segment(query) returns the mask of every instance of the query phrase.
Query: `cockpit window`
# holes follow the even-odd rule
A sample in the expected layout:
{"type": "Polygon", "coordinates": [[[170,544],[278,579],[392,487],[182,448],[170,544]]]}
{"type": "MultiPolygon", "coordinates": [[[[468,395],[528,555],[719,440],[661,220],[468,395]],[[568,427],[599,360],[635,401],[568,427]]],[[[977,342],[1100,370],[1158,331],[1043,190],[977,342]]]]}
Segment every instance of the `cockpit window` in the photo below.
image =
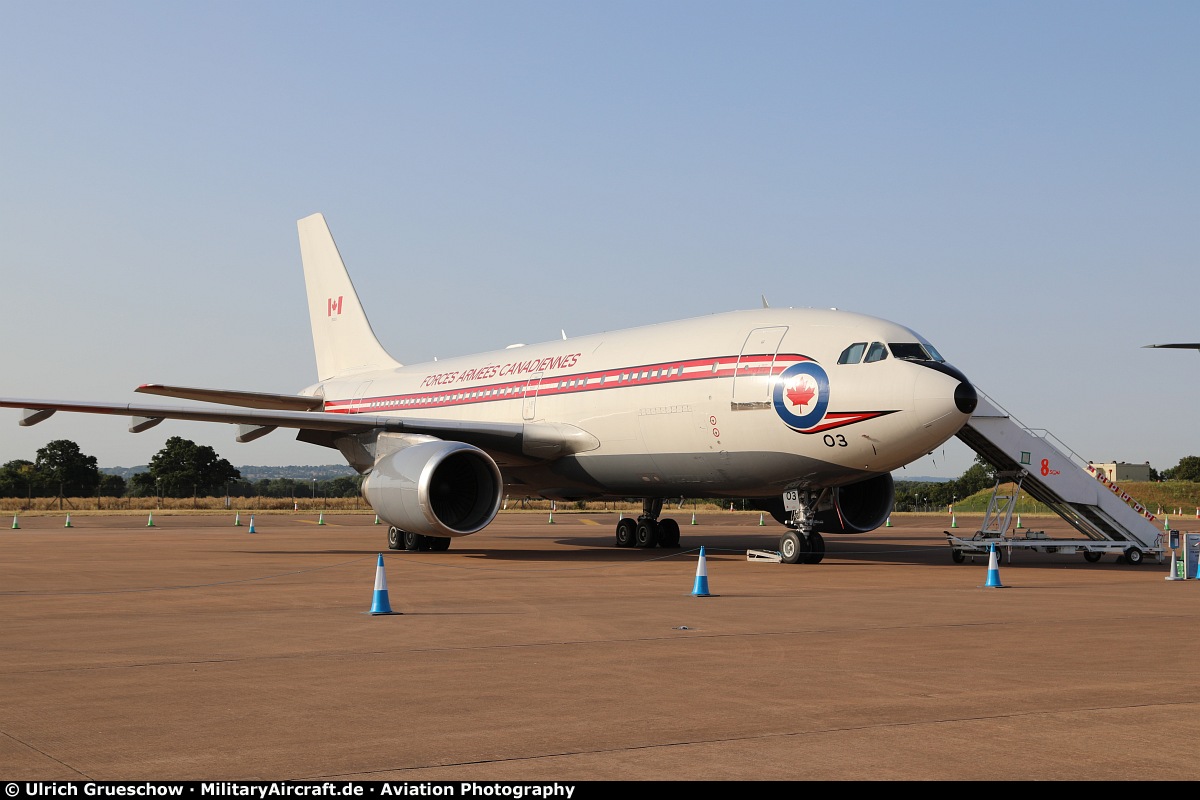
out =
{"type": "Polygon", "coordinates": [[[859,342],[851,345],[842,352],[838,359],[838,364],[858,364],[862,358],[866,346],[866,342],[859,342]]]}
{"type": "Polygon", "coordinates": [[[889,346],[894,357],[905,360],[924,361],[936,361],[940,362],[945,361],[929,343],[896,343],[892,342],[889,346]]]}
{"type": "Polygon", "coordinates": [[[921,342],[924,348],[930,355],[934,361],[945,363],[945,358],[941,355],[931,343],[922,339],[921,342]]]}
{"type": "Polygon", "coordinates": [[[920,344],[916,343],[893,343],[889,344],[893,356],[899,359],[923,361],[932,360],[930,356],[920,344]]]}
{"type": "Polygon", "coordinates": [[[886,359],[888,354],[887,348],[881,342],[872,342],[869,347],[866,354],[865,363],[870,363],[880,361],[886,359]]]}

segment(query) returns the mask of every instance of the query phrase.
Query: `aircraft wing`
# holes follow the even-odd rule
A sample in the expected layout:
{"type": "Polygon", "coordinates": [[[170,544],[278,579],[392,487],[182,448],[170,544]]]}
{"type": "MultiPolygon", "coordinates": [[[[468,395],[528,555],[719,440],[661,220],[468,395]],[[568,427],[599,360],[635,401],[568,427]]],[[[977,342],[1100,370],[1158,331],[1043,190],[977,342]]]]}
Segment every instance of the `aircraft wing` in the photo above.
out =
{"type": "Polygon", "coordinates": [[[159,384],[143,384],[134,391],[141,393],[153,394],[183,399],[225,404],[248,408],[308,411],[320,409],[324,403],[323,398],[303,395],[287,395],[256,392],[172,386],[159,384]]]}
{"type": "Polygon", "coordinates": [[[489,453],[500,463],[511,462],[514,457],[526,462],[550,460],[569,454],[593,449],[600,444],[592,435],[574,426],[551,423],[511,423],[409,418],[382,415],[335,413],[278,409],[184,407],[14,398],[0,398],[0,406],[25,410],[19,425],[28,426],[39,423],[58,411],[131,416],[130,432],[142,432],[167,419],[234,424],[240,426],[237,441],[250,442],[280,427],[312,433],[304,440],[335,447],[333,441],[338,434],[349,435],[377,430],[424,435],[471,444],[489,453]]]}
{"type": "Polygon", "coordinates": [[[1166,348],[1189,349],[1195,349],[1200,350],[1200,343],[1166,343],[1164,344],[1153,344],[1142,346],[1145,348],[1166,348]]]}

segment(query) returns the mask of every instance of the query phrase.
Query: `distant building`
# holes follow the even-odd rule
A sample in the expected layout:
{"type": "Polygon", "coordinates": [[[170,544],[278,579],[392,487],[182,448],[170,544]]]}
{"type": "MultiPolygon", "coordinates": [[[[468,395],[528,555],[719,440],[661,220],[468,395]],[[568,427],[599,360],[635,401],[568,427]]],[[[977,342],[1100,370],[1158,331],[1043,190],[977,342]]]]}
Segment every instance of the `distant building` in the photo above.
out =
{"type": "Polygon", "coordinates": [[[1096,471],[1102,474],[1111,482],[1147,482],[1151,480],[1150,474],[1151,470],[1149,462],[1137,464],[1123,462],[1105,463],[1099,463],[1089,462],[1096,471]]]}

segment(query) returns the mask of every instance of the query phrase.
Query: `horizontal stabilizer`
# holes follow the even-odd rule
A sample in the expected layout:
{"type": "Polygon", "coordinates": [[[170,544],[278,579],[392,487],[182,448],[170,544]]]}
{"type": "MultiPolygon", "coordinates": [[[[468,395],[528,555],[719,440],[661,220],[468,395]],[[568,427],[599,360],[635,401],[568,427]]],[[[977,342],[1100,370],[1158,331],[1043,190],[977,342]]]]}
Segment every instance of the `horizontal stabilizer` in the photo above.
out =
{"type": "Polygon", "coordinates": [[[144,384],[135,390],[140,393],[152,394],[182,399],[202,401],[249,408],[302,411],[319,410],[323,405],[323,398],[301,395],[281,394],[174,386],[155,384],[144,384]]]}

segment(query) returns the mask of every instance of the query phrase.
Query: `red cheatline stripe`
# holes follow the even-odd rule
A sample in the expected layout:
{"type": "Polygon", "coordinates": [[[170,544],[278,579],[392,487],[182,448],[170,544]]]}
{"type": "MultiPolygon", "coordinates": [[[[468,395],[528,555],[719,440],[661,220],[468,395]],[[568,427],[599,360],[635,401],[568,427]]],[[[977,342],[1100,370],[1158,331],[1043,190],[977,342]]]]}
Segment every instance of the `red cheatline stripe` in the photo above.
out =
{"type": "Polygon", "coordinates": [[[796,354],[764,355],[736,356],[729,356],[658,363],[543,378],[537,383],[529,378],[475,386],[426,392],[326,401],[324,410],[333,413],[373,413],[384,411],[440,408],[524,398],[527,388],[534,389],[530,394],[540,397],[699,380],[748,376],[776,375],[796,363],[812,360],[805,356],[796,354]]]}

